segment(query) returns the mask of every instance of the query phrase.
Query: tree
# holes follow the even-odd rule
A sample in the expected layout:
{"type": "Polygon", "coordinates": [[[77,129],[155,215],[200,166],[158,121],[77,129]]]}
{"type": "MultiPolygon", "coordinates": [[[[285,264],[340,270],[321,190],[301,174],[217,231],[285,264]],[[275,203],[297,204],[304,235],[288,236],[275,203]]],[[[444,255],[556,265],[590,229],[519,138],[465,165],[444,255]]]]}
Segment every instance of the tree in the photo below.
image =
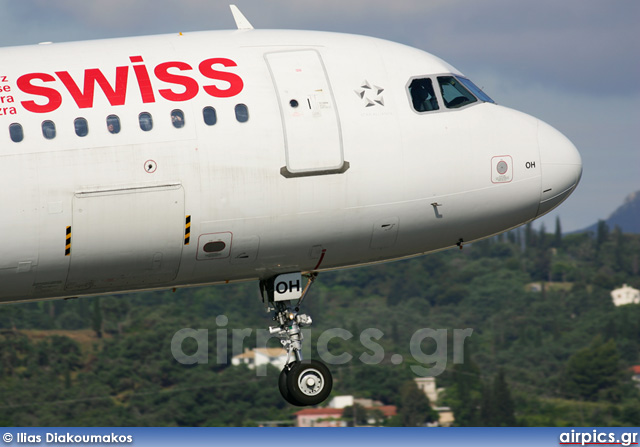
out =
{"type": "Polygon", "coordinates": [[[541,223],[539,230],[539,235],[538,240],[537,242],[539,247],[544,250],[547,246],[547,234],[546,227],[544,223],[541,223]]]}
{"type": "Polygon", "coordinates": [[[540,249],[537,253],[534,262],[532,277],[536,279],[550,281],[551,271],[552,257],[550,249],[540,249]]]}
{"type": "Polygon", "coordinates": [[[344,408],[342,418],[347,422],[348,426],[360,426],[368,424],[368,417],[367,410],[362,406],[356,403],[352,406],[348,406],[344,408]]]}
{"type": "Polygon", "coordinates": [[[525,235],[524,239],[525,243],[525,247],[528,248],[534,247],[536,244],[535,238],[535,234],[531,222],[528,222],[525,227],[525,235]]]}
{"type": "Polygon", "coordinates": [[[401,389],[400,398],[399,413],[404,427],[410,427],[423,426],[427,423],[437,420],[437,413],[431,408],[428,397],[420,390],[415,382],[412,380],[404,383],[401,389]]]}
{"type": "Polygon", "coordinates": [[[504,371],[501,369],[496,376],[494,380],[491,392],[493,402],[492,407],[494,411],[494,421],[496,426],[516,426],[515,411],[515,406],[507,383],[505,379],[504,371]]]}
{"type": "Polygon", "coordinates": [[[597,400],[600,394],[614,389],[620,385],[619,355],[614,341],[611,339],[605,343],[600,335],[593,340],[590,346],[579,351],[569,358],[565,373],[565,392],[570,396],[590,400],[597,400]]]}
{"type": "Polygon", "coordinates": [[[505,379],[504,371],[501,369],[495,377],[492,384],[485,384],[483,388],[480,416],[481,414],[482,425],[487,426],[516,426],[515,411],[515,405],[512,399],[508,385],[505,379]]]}
{"type": "Polygon", "coordinates": [[[562,243],[562,232],[560,220],[559,216],[557,216],[556,219],[555,227],[554,242],[554,247],[557,248],[561,247],[562,243]]]}
{"type": "Polygon", "coordinates": [[[490,384],[484,384],[482,388],[482,397],[480,407],[480,414],[481,424],[477,425],[490,426],[495,426],[495,420],[494,416],[495,412],[493,406],[494,402],[493,397],[491,392],[491,388],[490,384]]]}
{"type": "Polygon", "coordinates": [[[607,223],[603,220],[599,220],[597,224],[596,241],[596,253],[599,253],[602,245],[608,240],[609,236],[609,229],[607,223]]]}
{"type": "Polygon", "coordinates": [[[453,366],[453,384],[446,391],[446,402],[452,409],[454,413],[456,426],[476,426],[480,425],[480,417],[479,410],[481,407],[481,403],[483,388],[480,379],[479,367],[471,360],[471,348],[464,350],[464,362],[453,366]]]}
{"type": "Polygon", "coordinates": [[[616,225],[614,229],[612,234],[614,242],[614,262],[613,266],[616,271],[625,271],[624,252],[624,247],[625,243],[624,236],[620,227],[616,225]]]}
{"type": "Polygon", "coordinates": [[[92,322],[92,328],[95,332],[98,338],[102,338],[102,321],[103,323],[102,313],[100,305],[100,298],[96,297],[93,301],[92,322]]]}
{"type": "Polygon", "coordinates": [[[130,301],[123,297],[103,297],[100,303],[101,313],[103,316],[103,331],[112,334],[122,335],[123,331],[123,327],[131,307],[130,301]]]}
{"type": "Polygon", "coordinates": [[[633,426],[637,426],[640,425],[640,403],[636,401],[630,402],[623,407],[622,413],[621,417],[622,421],[633,426]]]}

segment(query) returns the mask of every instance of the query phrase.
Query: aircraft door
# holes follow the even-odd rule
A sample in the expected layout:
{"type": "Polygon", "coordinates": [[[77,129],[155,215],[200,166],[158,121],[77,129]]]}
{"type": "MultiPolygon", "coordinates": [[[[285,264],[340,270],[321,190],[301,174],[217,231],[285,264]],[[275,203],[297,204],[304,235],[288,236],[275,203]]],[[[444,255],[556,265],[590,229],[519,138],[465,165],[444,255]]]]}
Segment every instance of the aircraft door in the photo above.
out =
{"type": "Polygon", "coordinates": [[[349,165],[344,160],[342,137],[339,117],[329,80],[320,54],[315,50],[296,50],[270,53],[265,55],[278,97],[284,131],[286,164],[280,172],[286,177],[326,174],[344,172],[349,165]]]}
{"type": "Polygon", "coordinates": [[[184,244],[185,219],[184,208],[184,191],[180,184],[77,193],[73,201],[73,221],[71,231],[70,264],[66,287],[67,292],[88,290],[105,291],[142,284],[151,285],[171,282],[177,275],[184,244]]]}

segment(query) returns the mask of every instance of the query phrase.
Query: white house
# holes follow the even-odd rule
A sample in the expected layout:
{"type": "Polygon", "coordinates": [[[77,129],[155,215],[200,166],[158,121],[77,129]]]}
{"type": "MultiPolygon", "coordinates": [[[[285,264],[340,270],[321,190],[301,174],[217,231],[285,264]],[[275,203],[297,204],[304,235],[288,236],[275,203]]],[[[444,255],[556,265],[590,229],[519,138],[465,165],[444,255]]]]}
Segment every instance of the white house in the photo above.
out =
{"type": "Polygon", "coordinates": [[[443,388],[436,388],[436,381],[434,377],[419,377],[414,379],[419,389],[423,391],[428,398],[432,406],[434,406],[438,399],[439,395],[443,390],[443,388]]]}
{"type": "Polygon", "coordinates": [[[620,306],[630,304],[640,304],[640,291],[631,287],[625,284],[621,288],[613,290],[611,293],[612,298],[615,306],[620,306]]]}
{"type": "Polygon", "coordinates": [[[336,396],[331,399],[328,404],[328,408],[341,409],[354,405],[354,396],[350,395],[342,395],[340,396],[336,396]]]}
{"type": "Polygon", "coordinates": [[[343,409],[347,407],[355,405],[359,405],[365,408],[371,408],[383,406],[383,403],[380,401],[374,401],[373,399],[361,398],[356,398],[352,395],[341,395],[339,396],[335,396],[328,402],[327,407],[337,409],[343,409]]]}
{"type": "Polygon", "coordinates": [[[455,420],[453,412],[450,407],[438,406],[436,404],[440,395],[444,390],[444,388],[437,388],[436,383],[436,379],[433,377],[417,377],[419,378],[414,378],[414,380],[419,389],[427,396],[433,409],[438,413],[438,422],[435,422],[429,426],[435,426],[448,427],[452,425],[455,420]]]}
{"type": "Polygon", "coordinates": [[[248,366],[248,368],[253,369],[257,366],[270,364],[279,369],[284,368],[287,358],[287,351],[282,348],[256,348],[252,350],[245,348],[245,352],[241,354],[237,355],[232,358],[232,365],[236,366],[244,364],[248,366]]]}

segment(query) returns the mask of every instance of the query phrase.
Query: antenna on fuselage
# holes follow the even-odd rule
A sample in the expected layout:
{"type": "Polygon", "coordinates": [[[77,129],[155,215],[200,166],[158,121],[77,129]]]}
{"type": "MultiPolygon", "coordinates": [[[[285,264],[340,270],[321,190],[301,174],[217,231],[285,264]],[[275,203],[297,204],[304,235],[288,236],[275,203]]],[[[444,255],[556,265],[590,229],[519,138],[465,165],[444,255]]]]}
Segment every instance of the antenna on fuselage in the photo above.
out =
{"type": "Polygon", "coordinates": [[[251,24],[242,13],[236,5],[231,4],[230,7],[233,17],[239,30],[250,30],[255,28],[251,24]]]}

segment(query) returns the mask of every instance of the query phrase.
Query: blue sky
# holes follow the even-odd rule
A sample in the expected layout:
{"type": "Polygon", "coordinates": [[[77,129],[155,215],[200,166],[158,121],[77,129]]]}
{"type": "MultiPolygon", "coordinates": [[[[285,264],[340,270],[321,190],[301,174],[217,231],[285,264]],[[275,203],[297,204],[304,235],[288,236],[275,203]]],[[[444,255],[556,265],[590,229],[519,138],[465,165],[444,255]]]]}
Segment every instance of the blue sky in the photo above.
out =
{"type": "MultiPolygon", "coordinates": [[[[445,59],[481,86],[499,103],[534,115],[562,131],[576,144],[583,157],[584,173],[578,190],[558,209],[543,219],[548,229],[552,231],[556,215],[560,215],[565,232],[583,228],[608,215],[621,204],[626,195],[640,189],[640,50],[640,2],[629,0],[540,0],[527,2],[512,0],[366,0],[325,0],[321,2],[304,0],[237,0],[236,3],[256,28],[312,29],[363,34],[393,40],[423,49],[445,59]]],[[[64,41],[137,35],[235,28],[227,2],[213,0],[108,0],[0,0],[0,46],[31,44],[46,41],[64,41]]]]}

